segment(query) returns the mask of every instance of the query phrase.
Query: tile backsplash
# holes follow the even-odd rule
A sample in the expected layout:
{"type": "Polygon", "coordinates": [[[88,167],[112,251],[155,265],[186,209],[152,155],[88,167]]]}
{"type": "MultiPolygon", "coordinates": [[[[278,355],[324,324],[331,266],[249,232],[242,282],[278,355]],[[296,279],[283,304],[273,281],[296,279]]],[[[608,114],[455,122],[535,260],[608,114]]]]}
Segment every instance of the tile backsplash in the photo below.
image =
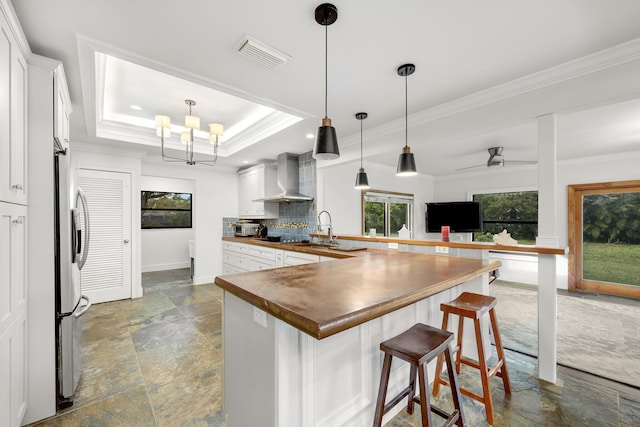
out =
{"type": "Polygon", "coordinates": [[[281,236],[281,240],[292,240],[297,241],[309,238],[309,234],[316,231],[316,204],[315,199],[317,195],[316,161],[312,156],[312,151],[299,155],[299,193],[315,198],[313,202],[289,202],[279,203],[279,217],[277,221],[271,220],[263,221],[268,228],[268,234],[272,236],[281,236]]]}
{"type": "MultiPolygon", "coordinates": [[[[262,223],[268,227],[268,236],[281,236],[281,240],[288,240],[297,241],[309,239],[309,234],[316,232],[316,200],[317,193],[316,160],[312,158],[312,151],[299,155],[299,193],[315,198],[312,202],[283,202],[279,203],[278,220],[273,219],[257,221],[262,223]]],[[[224,217],[222,226],[223,228],[223,236],[234,236],[234,228],[227,225],[231,222],[237,222],[239,218],[224,217]]]]}

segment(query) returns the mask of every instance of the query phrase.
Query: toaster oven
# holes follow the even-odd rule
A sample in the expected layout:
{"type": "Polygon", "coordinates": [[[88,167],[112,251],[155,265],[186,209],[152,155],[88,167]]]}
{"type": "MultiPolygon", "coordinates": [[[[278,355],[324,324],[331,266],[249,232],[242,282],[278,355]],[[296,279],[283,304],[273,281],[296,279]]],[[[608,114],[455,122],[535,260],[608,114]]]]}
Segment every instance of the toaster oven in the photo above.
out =
{"type": "Polygon", "coordinates": [[[235,223],[234,226],[235,229],[234,234],[236,236],[241,237],[256,236],[259,224],[253,223],[235,223]]]}

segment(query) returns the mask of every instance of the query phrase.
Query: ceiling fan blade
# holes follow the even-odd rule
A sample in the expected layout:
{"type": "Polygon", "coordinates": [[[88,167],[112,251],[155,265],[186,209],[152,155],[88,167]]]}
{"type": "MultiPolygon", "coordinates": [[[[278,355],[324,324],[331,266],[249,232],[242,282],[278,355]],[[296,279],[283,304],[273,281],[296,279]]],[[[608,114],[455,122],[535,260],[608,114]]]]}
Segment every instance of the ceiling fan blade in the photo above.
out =
{"type": "Polygon", "coordinates": [[[483,167],[486,167],[486,164],[482,164],[478,165],[472,166],[462,168],[454,169],[454,171],[460,171],[472,169],[483,167]]]}
{"type": "Polygon", "coordinates": [[[510,163],[527,164],[537,164],[537,162],[535,161],[516,160],[505,160],[504,163],[510,163]]]}

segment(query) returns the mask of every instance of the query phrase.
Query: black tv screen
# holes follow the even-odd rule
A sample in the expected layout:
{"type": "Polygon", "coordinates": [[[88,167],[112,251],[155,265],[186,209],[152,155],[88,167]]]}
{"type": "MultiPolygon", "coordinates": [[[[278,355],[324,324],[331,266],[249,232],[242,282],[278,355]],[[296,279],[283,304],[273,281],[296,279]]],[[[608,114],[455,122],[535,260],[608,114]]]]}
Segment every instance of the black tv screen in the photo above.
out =
{"type": "Polygon", "coordinates": [[[482,231],[482,214],[480,202],[466,201],[462,202],[452,202],[426,203],[426,232],[441,232],[441,227],[449,225],[451,232],[478,232],[482,231]]]}

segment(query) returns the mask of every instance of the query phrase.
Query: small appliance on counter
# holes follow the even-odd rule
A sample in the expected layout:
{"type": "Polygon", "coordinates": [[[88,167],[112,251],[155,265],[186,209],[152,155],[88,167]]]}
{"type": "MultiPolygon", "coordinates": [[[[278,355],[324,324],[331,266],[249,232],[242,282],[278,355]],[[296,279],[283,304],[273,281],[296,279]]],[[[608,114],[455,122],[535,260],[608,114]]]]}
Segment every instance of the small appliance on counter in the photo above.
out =
{"type": "Polygon", "coordinates": [[[257,229],[256,232],[256,236],[259,238],[267,238],[268,232],[268,228],[262,224],[259,224],[257,229]]]}
{"type": "Polygon", "coordinates": [[[251,237],[256,236],[258,228],[261,224],[246,222],[238,222],[233,224],[234,226],[234,235],[237,237],[251,237]]]}

